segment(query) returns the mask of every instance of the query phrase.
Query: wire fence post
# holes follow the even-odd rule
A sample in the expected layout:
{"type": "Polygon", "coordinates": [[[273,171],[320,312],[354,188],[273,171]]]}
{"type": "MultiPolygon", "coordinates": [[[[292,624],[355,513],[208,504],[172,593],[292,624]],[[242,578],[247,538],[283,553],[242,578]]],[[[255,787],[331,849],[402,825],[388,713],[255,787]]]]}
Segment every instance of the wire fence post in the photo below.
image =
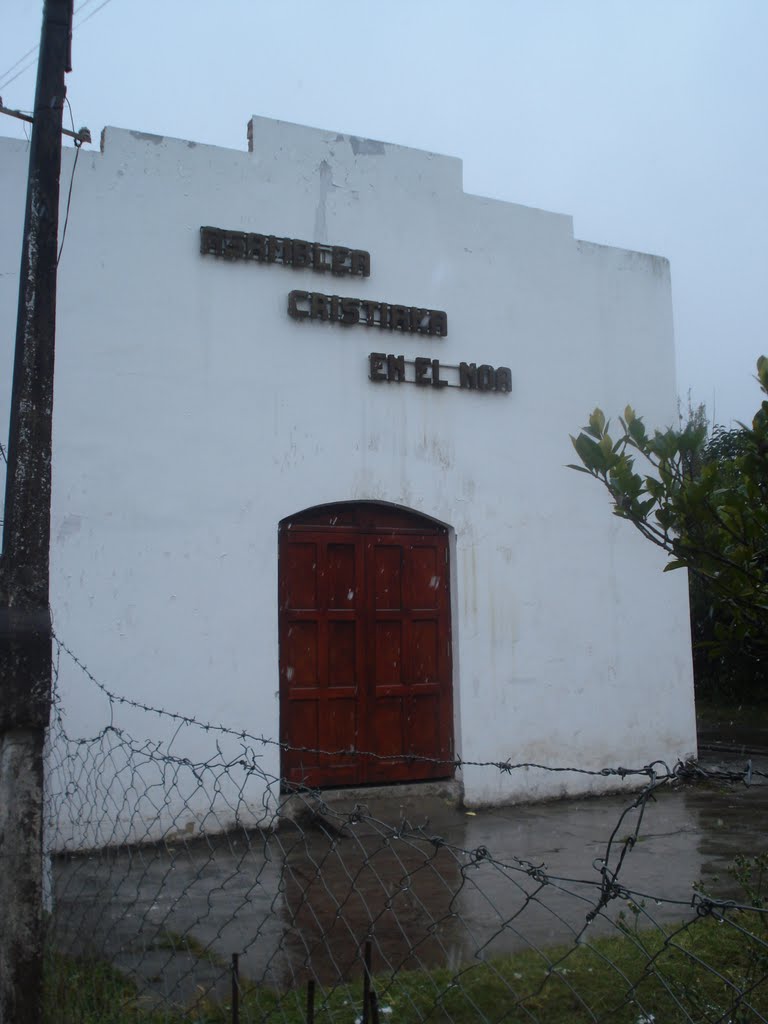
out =
{"type": "Polygon", "coordinates": [[[379,1024],[379,1011],[378,998],[376,990],[372,988],[370,992],[370,1008],[371,1024],[379,1024]]]}
{"type": "Polygon", "coordinates": [[[239,953],[233,953],[231,960],[232,992],[231,1004],[232,1014],[231,1018],[232,1024],[239,1024],[240,1018],[239,1008],[240,998],[239,967],[239,953]]]}
{"type": "Polygon", "coordinates": [[[307,984],[306,1020],[307,1024],[314,1024],[314,1008],[316,983],[314,979],[310,979],[307,984]]]}
{"type": "Polygon", "coordinates": [[[365,942],[364,951],[364,968],[363,991],[362,1024],[369,1024],[370,1016],[371,971],[371,941],[369,937],[365,942]]]}

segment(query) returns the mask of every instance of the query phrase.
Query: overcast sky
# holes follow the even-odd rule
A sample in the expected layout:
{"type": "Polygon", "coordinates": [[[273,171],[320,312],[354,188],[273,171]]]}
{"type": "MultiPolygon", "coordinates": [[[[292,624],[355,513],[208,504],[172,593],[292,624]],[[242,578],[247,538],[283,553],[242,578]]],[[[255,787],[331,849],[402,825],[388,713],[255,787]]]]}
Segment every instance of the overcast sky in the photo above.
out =
{"type": "MultiPolygon", "coordinates": [[[[76,0],[73,70],[67,85],[76,126],[89,126],[97,146],[101,128],[113,125],[245,150],[247,120],[254,113],[462,157],[466,191],[570,214],[578,238],[663,255],[671,260],[678,360],[678,391],[685,402],[688,390],[720,422],[750,420],[762,396],[753,378],[756,356],[768,352],[768,263],[765,234],[768,217],[768,0],[325,0],[76,0]]],[[[3,30],[0,36],[0,94],[6,107],[31,109],[35,83],[34,52],[10,72],[11,66],[38,43],[43,0],[3,0],[3,30]]],[[[0,134],[24,137],[22,123],[1,117],[0,134]]]]}

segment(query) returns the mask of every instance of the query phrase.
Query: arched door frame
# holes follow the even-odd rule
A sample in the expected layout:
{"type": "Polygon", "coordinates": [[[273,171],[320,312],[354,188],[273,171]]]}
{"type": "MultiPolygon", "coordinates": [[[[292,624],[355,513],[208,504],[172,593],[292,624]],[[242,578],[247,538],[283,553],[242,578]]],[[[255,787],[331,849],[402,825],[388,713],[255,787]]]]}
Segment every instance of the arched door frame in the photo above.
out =
{"type": "Polygon", "coordinates": [[[281,776],[288,785],[339,786],[452,777],[454,756],[449,545],[449,528],[412,510],[375,502],[345,502],[312,507],[285,518],[279,525],[280,729],[282,748],[281,776]]]}

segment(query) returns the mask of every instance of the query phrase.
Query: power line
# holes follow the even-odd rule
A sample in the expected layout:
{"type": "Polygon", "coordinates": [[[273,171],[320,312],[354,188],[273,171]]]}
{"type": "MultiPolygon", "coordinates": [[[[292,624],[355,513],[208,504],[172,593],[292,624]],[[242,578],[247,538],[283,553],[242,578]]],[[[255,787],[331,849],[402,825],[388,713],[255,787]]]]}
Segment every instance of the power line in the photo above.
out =
{"type": "MultiPolygon", "coordinates": [[[[77,23],[74,27],[77,28],[83,25],[108,4],[112,0],[103,0],[103,2],[86,16],[77,23]]],[[[78,11],[88,2],[92,0],[85,0],[85,3],[81,4],[78,11]]]]}
{"type": "MultiPolygon", "coordinates": [[[[66,206],[66,210],[61,239],[56,262],[57,268],[61,258],[67,231],[74,179],[79,157],[80,150],[82,146],[82,140],[75,139],[75,155],[70,180],[66,206]]],[[[72,107],[68,97],[64,97],[67,105],[72,125],[72,132],[75,133],[74,120],[72,107]]]]}
{"type": "MultiPolygon", "coordinates": [[[[16,69],[22,62],[32,55],[36,55],[39,49],[39,44],[37,44],[20,57],[17,61],[0,76],[0,88],[7,84],[6,80],[10,73],[16,69]]],[[[95,0],[83,0],[74,13],[76,14],[95,0]]],[[[12,81],[19,76],[15,76],[9,80],[12,81]]],[[[21,74],[26,68],[28,65],[18,73],[21,74]]]]}
{"type": "MultiPolygon", "coordinates": [[[[24,54],[0,76],[0,90],[13,82],[28,70],[35,65],[39,48],[38,44],[24,54]],[[31,56],[31,59],[13,75],[12,72],[31,56]]],[[[101,4],[80,20],[73,28],[78,28],[89,20],[107,5],[112,0],[102,0],[101,4]]],[[[95,0],[84,0],[74,11],[76,15],[95,0]]]]}
{"type": "Polygon", "coordinates": [[[27,58],[36,54],[39,48],[38,44],[29,50],[18,59],[0,78],[0,88],[5,84],[7,76],[27,58]]]}
{"type": "Polygon", "coordinates": [[[12,83],[24,73],[36,64],[37,56],[37,50],[34,50],[35,56],[29,63],[25,65],[13,76],[3,81],[2,86],[3,88],[12,83]]]}
{"type": "Polygon", "coordinates": [[[65,241],[70,211],[73,184],[80,151],[82,143],[76,141],[75,148],[75,156],[73,164],[69,186],[64,223],[60,245],[56,263],[57,267],[60,261],[65,241]]]}

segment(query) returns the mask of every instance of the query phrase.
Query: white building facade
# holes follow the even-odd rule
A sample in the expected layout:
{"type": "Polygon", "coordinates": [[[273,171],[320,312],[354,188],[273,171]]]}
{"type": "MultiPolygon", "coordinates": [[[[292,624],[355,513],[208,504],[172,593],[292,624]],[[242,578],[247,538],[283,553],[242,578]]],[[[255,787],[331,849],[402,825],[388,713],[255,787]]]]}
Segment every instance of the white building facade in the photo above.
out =
{"type": "MultiPolygon", "coordinates": [[[[664,558],[611,513],[604,491],[565,465],[575,460],[569,440],[597,404],[611,416],[631,403],[652,427],[676,422],[671,286],[665,259],[575,240],[570,217],[465,194],[458,159],[255,117],[250,123],[248,153],[108,128],[100,152],[81,151],[59,271],[51,583],[55,629],[100,681],[129,698],[282,742],[259,753],[265,771],[290,783],[326,787],[458,777],[468,806],[597,791],[612,780],[539,771],[499,773],[453,762],[507,761],[597,769],[680,759],[696,750],[686,579],[683,573],[662,574],[664,558]]],[[[0,160],[4,230],[0,242],[0,420],[7,423],[27,159],[26,144],[3,139],[0,160]]],[[[61,671],[60,689],[70,735],[91,735],[104,710],[73,667],[61,671]]],[[[66,150],[62,178],[63,209],[73,153],[66,150]]]]}

